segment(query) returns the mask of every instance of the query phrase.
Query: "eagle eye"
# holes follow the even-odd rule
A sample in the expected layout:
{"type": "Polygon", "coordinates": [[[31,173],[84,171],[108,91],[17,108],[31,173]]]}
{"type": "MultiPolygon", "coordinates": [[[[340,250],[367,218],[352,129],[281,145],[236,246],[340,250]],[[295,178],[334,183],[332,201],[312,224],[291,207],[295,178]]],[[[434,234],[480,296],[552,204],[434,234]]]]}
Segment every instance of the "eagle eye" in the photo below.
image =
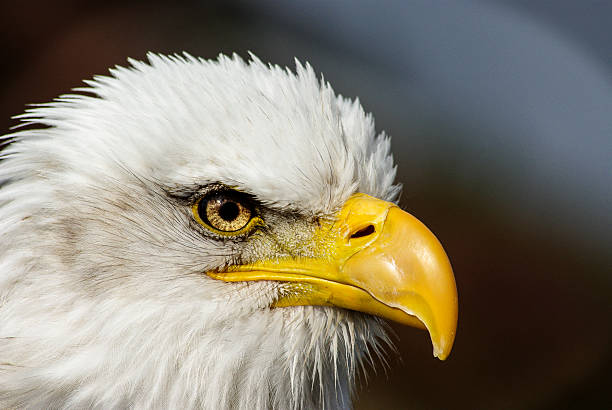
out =
{"type": "Polygon", "coordinates": [[[193,206],[193,213],[196,220],[202,225],[216,233],[228,235],[238,235],[246,232],[251,225],[254,218],[253,208],[250,202],[247,198],[242,198],[240,194],[233,191],[225,192],[214,192],[199,199],[193,206]]]}

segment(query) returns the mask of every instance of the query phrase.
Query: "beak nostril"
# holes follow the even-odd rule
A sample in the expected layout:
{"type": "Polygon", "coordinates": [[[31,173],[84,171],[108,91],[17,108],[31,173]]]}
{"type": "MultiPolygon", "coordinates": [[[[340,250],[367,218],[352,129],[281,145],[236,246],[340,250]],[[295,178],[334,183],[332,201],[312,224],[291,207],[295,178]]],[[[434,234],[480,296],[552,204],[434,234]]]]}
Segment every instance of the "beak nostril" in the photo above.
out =
{"type": "Polygon", "coordinates": [[[369,225],[353,233],[350,237],[351,238],[357,238],[367,236],[372,234],[376,231],[373,225],[369,225]]]}

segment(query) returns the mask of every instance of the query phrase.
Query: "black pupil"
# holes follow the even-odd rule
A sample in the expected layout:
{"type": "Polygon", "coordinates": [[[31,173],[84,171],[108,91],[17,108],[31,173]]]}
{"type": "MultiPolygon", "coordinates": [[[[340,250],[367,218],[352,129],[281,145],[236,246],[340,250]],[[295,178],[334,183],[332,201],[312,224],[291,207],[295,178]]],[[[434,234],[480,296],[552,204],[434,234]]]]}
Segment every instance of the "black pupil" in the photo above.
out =
{"type": "Polygon", "coordinates": [[[220,206],[219,211],[219,216],[224,220],[229,222],[232,221],[238,217],[240,211],[238,206],[235,202],[231,201],[226,201],[220,206]]]}

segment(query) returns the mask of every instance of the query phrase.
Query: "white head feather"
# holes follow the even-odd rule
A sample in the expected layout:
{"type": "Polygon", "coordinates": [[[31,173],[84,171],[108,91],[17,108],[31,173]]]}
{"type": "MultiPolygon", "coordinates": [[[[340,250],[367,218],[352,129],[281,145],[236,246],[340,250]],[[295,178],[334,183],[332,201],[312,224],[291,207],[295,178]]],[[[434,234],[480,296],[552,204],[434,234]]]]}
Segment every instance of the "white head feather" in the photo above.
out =
{"type": "Polygon", "coordinates": [[[393,201],[398,193],[388,137],[375,134],[373,120],[358,103],[335,95],[329,84],[319,81],[310,66],[297,63],[296,74],[276,66],[222,56],[217,61],[149,55],[149,63],[131,61],[131,67],[111,69],[112,77],[95,77],[82,92],[93,95],[68,95],[30,110],[20,118],[33,126],[5,137],[14,140],[5,150],[0,165],[0,328],[0,406],[53,407],[220,408],[349,408],[356,371],[386,337],[378,318],[331,307],[268,308],[283,293],[283,284],[271,282],[225,283],[208,278],[203,273],[258,253],[241,242],[210,240],[196,228],[190,209],[175,198],[212,183],[226,184],[251,194],[273,211],[292,215],[306,229],[312,218],[333,214],[356,191],[393,201]]]}

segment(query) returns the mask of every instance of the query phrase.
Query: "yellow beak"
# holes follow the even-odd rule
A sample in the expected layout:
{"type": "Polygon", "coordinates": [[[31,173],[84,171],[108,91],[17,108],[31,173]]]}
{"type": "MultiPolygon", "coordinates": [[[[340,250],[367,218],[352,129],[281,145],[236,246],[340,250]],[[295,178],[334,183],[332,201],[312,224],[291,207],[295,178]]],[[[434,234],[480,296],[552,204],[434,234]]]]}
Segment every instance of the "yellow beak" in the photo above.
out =
{"type": "Polygon", "coordinates": [[[434,235],[419,221],[393,204],[362,194],[354,194],[332,221],[324,222],[314,235],[313,256],[262,261],[253,264],[233,266],[224,272],[208,272],[209,277],[226,281],[242,281],[265,280],[290,282],[289,292],[275,303],[275,307],[306,305],[320,305],[333,306],[360,311],[428,330],[434,348],[433,355],[444,361],[450,352],[455,338],[458,311],[456,286],[450,263],[442,247],[434,235]]]}

